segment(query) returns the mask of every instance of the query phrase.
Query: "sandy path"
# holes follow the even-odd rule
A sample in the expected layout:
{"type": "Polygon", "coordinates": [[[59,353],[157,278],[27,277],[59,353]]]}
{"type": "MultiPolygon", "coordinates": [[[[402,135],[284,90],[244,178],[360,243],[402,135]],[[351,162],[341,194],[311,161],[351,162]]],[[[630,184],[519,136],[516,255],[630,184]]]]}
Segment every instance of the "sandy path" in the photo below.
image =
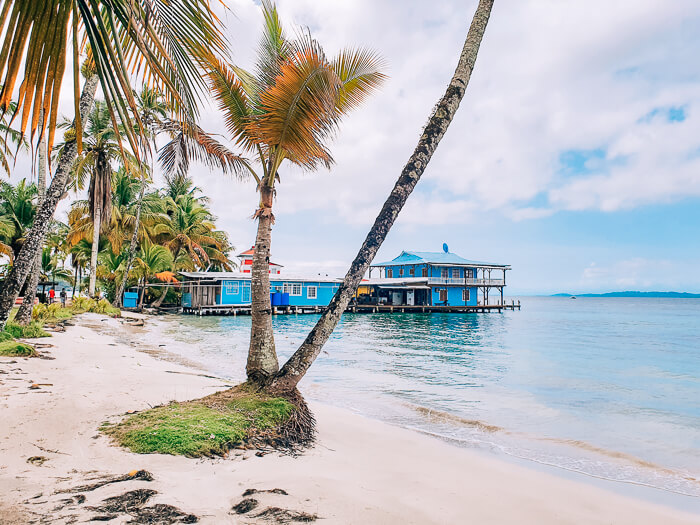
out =
{"type": "MultiPolygon", "coordinates": [[[[612,493],[596,487],[531,470],[324,405],[312,404],[319,423],[319,444],[299,458],[271,454],[258,458],[251,451],[216,460],[194,460],[180,457],[133,454],[112,446],[97,430],[102,421],[114,419],[129,410],[139,410],[169,401],[196,398],[225,387],[222,381],[200,376],[198,370],[157,359],[85,326],[106,323],[111,330],[124,329],[117,320],[86,314],[76,325],[46,341],[55,346],[47,350],[55,360],[0,358],[0,523],[84,523],[97,514],[86,507],[99,504],[106,498],[139,488],[158,491],[149,503],[171,504],[200,518],[200,523],[271,523],[235,514],[230,508],[241,501],[244,490],[282,488],[290,495],[266,494],[254,495],[261,503],[250,515],[272,506],[319,515],[323,524],[526,523],[621,523],[648,524],[699,523],[700,518],[612,493]],[[142,468],[154,474],[153,482],[133,480],[110,484],[83,494],[87,499],[81,504],[67,494],[55,493],[106,476],[122,475],[142,468]],[[43,456],[48,459],[41,465],[26,462],[31,456],[43,456]],[[51,385],[33,391],[27,387],[33,382],[51,385]]],[[[130,517],[123,513],[108,523],[126,523],[130,517]]]]}

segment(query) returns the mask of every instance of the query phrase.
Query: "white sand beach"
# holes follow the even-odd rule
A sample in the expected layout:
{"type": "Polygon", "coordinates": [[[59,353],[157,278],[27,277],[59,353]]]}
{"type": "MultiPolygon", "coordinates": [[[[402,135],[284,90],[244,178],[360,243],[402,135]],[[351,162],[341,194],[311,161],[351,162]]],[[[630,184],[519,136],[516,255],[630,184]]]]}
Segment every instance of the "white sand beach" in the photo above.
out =
{"type": "MultiPolygon", "coordinates": [[[[258,458],[253,451],[233,452],[228,459],[193,459],[162,455],[138,455],[114,446],[97,430],[103,421],[115,421],[127,411],[140,410],[173,400],[186,400],[203,396],[228,386],[220,380],[202,375],[202,371],[144,353],[129,345],[120,344],[95,325],[127,330],[118,320],[87,314],[75,319],[77,325],[40,342],[54,345],[42,350],[54,359],[0,358],[0,523],[85,523],[96,514],[87,507],[98,505],[106,498],[142,487],[157,491],[148,504],[167,503],[199,518],[199,523],[275,523],[252,515],[262,509],[274,507],[315,514],[323,524],[457,524],[461,523],[604,524],[698,524],[700,517],[607,491],[599,487],[534,470],[322,404],[310,405],[318,420],[318,443],[298,458],[271,453],[258,458]],[[153,481],[131,480],[108,484],[91,491],[61,492],[98,481],[104,476],[118,476],[142,469],[152,473],[153,481]],[[260,505],[255,511],[240,516],[231,510],[247,489],[282,489],[289,494],[256,493],[260,505]]],[[[120,514],[108,523],[127,523],[129,514],[120,514]]]]}

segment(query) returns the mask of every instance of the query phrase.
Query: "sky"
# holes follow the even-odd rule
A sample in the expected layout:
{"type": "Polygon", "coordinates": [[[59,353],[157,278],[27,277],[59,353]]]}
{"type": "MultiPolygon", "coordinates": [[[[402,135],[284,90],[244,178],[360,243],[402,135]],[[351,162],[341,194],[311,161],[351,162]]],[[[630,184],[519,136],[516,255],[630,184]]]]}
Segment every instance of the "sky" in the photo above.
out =
{"type": "MultiPolygon", "coordinates": [[[[700,2],[689,0],[496,0],[467,93],[448,131],[376,258],[391,259],[405,250],[440,251],[443,243],[464,258],[510,264],[507,295],[643,290],[700,291],[700,95],[700,2]]],[[[278,9],[289,33],[307,26],[331,57],[344,47],[370,47],[386,58],[388,79],[379,92],[343,121],[330,147],[336,162],[331,169],[308,173],[283,163],[275,208],[276,220],[272,241],[273,260],[285,266],[284,272],[343,276],[414,147],[431,112],[453,74],[477,2],[472,0],[334,0],[277,0],[278,9]]],[[[190,174],[211,200],[212,209],[239,252],[254,244],[256,225],[250,218],[257,204],[254,185],[194,165],[190,174]]],[[[252,0],[226,0],[230,10],[221,12],[236,65],[251,68],[262,22],[259,6],[252,0]]],[[[226,136],[225,124],[213,103],[203,109],[202,128],[226,136]]]]}

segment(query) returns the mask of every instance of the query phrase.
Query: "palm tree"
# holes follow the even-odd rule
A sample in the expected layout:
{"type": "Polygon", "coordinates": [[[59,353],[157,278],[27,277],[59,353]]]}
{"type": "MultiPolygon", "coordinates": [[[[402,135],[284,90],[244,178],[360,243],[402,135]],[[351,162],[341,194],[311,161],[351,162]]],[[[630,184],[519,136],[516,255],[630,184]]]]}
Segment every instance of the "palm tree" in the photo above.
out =
{"type": "MultiPolygon", "coordinates": [[[[134,261],[134,270],[138,277],[142,283],[142,290],[139,307],[142,307],[146,290],[146,285],[149,279],[160,273],[173,269],[174,259],[172,253],[166,248],[157,244],[153,244],[149,241],[145,241],[141,246],[140,252],[134,261]]],[[[164,296],[168,288],[164,288],[164,296]]]]}
{"type": "Polygon", "coordinates": [[[112,194],[112,162],[121,160],[127,164],[129,170],[135,171],[139,169],[136,159],[121,147],[119,135],[112,125],[110,111],[106,103],[96,100],[93,111],[89,115],[85,130],[84,149],[83,154],[79,156],[73,169],[76,188],[83,189],[86,179],[89,179],[88,199],[90,215],[92,222],[92,240],[93,244],[90,267],[90,279],[88,292],[90,296],[94,295],[96,282],[97,268],[97,259],[100,233],[107,231],[110,223],[112,194]]]}
{"type": "Polygon", "coordinates": [[[493,5],[493,0],[480,0],[466,38],[456,70],[444,95],[435,107],[418,143],[375,221],[357,255],[350,267],[343,282],[328,307],[297,351],[292,355],[268,386],[269,390],[280,392],[292,392],[320,353],[323,346],[329,338],[355,293],[364,275],[406,201],[418,182],[453,118],[466,91],[493,5]]]}
{"type": "Polygon", "coordinates": [[[16,186],[6,182],[0,183],[0,214],[3,218],[5,234],[3,242],[10,248],[8,255],[12,265],[26,240],[26,236],[32,225],[36,214],[38,192],[36,184],[28,183],[26,179],[21,179],[16,186]]]}
{"type": "Polygon", "coordinates": [[[80,294],[83,269],[89,264],[92,246],[90,242],[84,239],[83,239],[75,244],[71,245],[69,251],[71,258],[71,265],[74,269],[75,274],[74,279],[75,282],[72,296],[75,297],[76,287],[78,292],[80,294]]]}
{"type": "Polygon", "coordinates": [[[24,247],[0,289],[0,330],[4,327],[16,298],[30,271],[58,202],[63,194],[73,162],[82,148],[82,122],[91,110],[98,83],[102,85],[116,132],[117,114],[126,124],[126,134],[134,151],[137,133],[127,114],[137,115],[128,73],[136,72],[151,85],[160,88],[183,120],[193,122],[197,115],[197,94],[203,92],[199,57],[204,53],[219,55],[225,53],[226,47],[219,23],[207,0],[149,0],[142,2],[127,0],[96,0],[89,2],[81,0],[48,0],[42,4],[23,0],[7,0],[0,9],[0,34],[4,34],[3,51],[0,55],[0,74],[4,75],[0,92],[0,115],[8,110],[19,72],[23,71],[15,115],[21,114],[20,132],[24,133],[29,122],[32,136],[38,133],[39,140],[47,129],[48,150],[52,149],[56,118],[62,92],[60,88],[70,41],[72,49],[75,113],[74,132],[56,162],[56,169],[46,195],[38,211],[34,227],[27,237],[24,247]],[[81,41],[87,41],[88,60],[81,69],[86,79],[81,92],[79,74],[81,41]],[[39,119],[42,110],[46,118],[39,119]]]}
{"type": "Polygon", "coordinates": [[[337,129],[342,117],[357,106],[382,83],[386,76],[382,72],[382,60],[373,52],[362,49],[345,49],[332,59],[328,59],[319,43],[306,32],[291,40],[283,32],[276,8],[269,0],[262,0],[264,27],[255,74],[213,58],[209,80],[211,88],[224,115],[231,138],[244,153],[254,158],[259,170],[254,169],[252,161],[242,160],[248,174],[255,180],[260,198],[254,217],[259,220],[252,269],[252,322],[250,346],[246,370],[249,380],[263,382],[279,371],[272,329],[268,265],[272,225],[274,221],[272,210],[276,182],[280,177],[278,170],[284,159],[309,171],[324,166],[328,169],[334,161],[326,144],[337,129]]]}
{"type": "MultiPolygon", "coordinates": [[[[40,273],[42,261],[42,254],[38,253],[35,258],[34,266],[27,279],[23,301],[18,310],[15,316],[15,322],[21,325],[26,326],[31,322],[34,302],[40,277],[40,273]]],[[[48,157],[47,144],[44,136],[39,141],[38,152],[37,187],[38,189],[38,205],[41,205],[46,189],[46,177],[48,165],[48,157]]],[[[40,113],[40,121],[43,121],[44,114],[43,109],[40,113]]]]}

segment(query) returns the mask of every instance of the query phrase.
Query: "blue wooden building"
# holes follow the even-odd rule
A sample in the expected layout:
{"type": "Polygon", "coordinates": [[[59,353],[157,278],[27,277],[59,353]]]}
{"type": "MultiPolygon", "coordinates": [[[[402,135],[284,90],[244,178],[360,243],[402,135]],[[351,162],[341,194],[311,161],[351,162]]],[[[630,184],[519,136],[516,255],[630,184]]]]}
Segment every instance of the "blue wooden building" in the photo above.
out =
{"type": "MultiPolygon", "coordinates": [[[[226,313],[230,311],[243,311],[251,305],[251,273],[245,272],[179,272],[184,277],[182,299],[182,307],[185,312],[226,313]]],[[[318,276],[314,277],[286,276],[271,273],[270,281],[271,300],[273,307],[298,310],[313,310],[327,306],[343,280],[318,276]]]]}
{"type": "Polygon", "coordinates": [[[506,272],[512,268],[508,265],[469,260],[449,252],[446,246],[443,252],[430,252],[404,251],[393,260],[372,264],[369,275],[369,280],[363,282],[357,297],[358,304],[377,304],[419,306],[472,306],[496,304],[503,305],[503,290],[506,285],[506,272]],[[373,270],[379,270],[379,277],[372,278],[373,270]],[[495,292],[496,297],[490,297],[495,292]]]}

